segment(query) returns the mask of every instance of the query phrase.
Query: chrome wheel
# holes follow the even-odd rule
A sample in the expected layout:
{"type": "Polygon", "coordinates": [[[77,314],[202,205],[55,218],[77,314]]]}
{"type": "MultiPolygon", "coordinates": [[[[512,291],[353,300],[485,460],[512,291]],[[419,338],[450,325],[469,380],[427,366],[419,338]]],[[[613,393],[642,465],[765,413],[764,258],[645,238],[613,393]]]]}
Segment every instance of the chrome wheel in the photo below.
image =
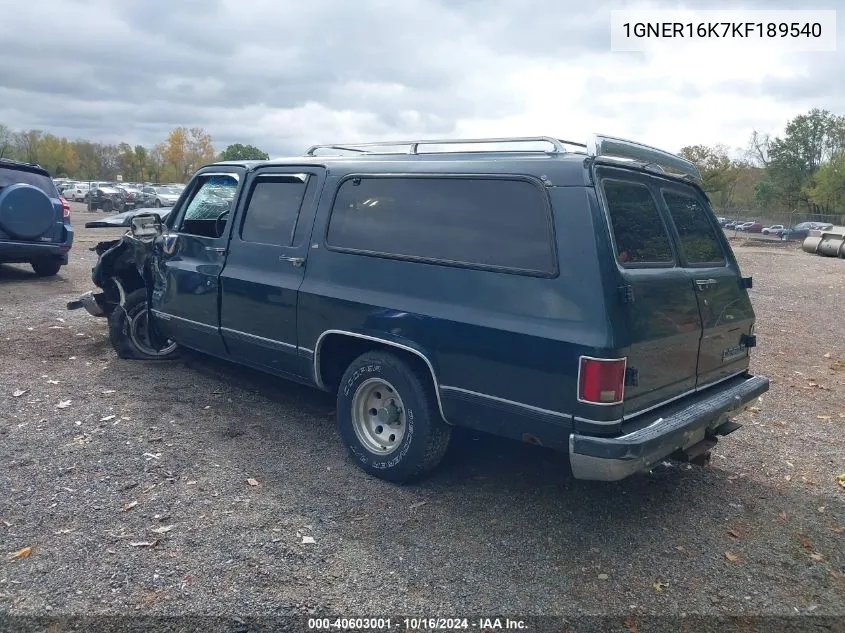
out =
{"type": "Polygon", "coordinates": [[[142,353],[151,356],[165,356],[173,352],[177,346],[175,342],[167,340],[166,346],[160,349],[156,349],[152,344],[148,329],[148,312],[145,308],[140,311],[128,319],[129,331],[128,333],[133,345],[142,353]]]}
{"type": "Polygon", "coordinates": [[[371,452],[380,455],[387,455],[396,450],[401,444],[406,432],[406,421],[404,405],[399,394],[391,384],[380,378],[371,378],[360,384],[353,397],[351,410],[352,426],[360,443],[371,452]]]}

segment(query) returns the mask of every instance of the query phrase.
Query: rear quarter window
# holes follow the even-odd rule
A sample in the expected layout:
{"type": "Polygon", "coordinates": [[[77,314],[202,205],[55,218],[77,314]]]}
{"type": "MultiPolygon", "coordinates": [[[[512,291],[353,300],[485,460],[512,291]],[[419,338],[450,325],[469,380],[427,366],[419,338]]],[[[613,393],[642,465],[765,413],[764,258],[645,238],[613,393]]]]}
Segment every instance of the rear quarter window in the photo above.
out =
{"type": "Polygon", "coordinates": [[[614,239],[617,261],[624,266],[643,264],[653,264],[674,265],[674,257],[668,233],[653,196],[646,186],[638,183],[612,180],[605,180],[602,184],[614,239]]]}
{"type": "Polygon", "coordinates": [[[664,190],[662,195],[678,234],[681,250],[687,263],[692,264],[725,264],[725,258],[713,223],[709,217],[709,212],[695,196],[664,190]]]}
{"type": "Polygon", "coordinates": [[[528,181],[504,178],[460,177],[390,177],[353,177],[342,183],[336,196],[326,236],[327,246],[371,254],[423,260],[445,264],[506,269],[511,271],[550,275],[556,273],[556,258],[548,197],[542,188],[528,181]]]}

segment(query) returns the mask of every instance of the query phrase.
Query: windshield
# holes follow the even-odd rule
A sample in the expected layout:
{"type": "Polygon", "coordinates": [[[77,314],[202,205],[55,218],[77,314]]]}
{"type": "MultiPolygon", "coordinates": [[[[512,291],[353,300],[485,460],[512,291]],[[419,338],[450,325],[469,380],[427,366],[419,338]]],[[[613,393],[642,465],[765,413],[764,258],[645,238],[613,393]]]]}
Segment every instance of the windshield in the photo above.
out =
{"type": "Polygon", "coordinates": [[[58,198],[58,192],[51,178],[48,176],[26,170],[16,169],[12,169],[0,167],[0,190],[13,184],[24,183],[37,187],[51,198],[58,198]]]}

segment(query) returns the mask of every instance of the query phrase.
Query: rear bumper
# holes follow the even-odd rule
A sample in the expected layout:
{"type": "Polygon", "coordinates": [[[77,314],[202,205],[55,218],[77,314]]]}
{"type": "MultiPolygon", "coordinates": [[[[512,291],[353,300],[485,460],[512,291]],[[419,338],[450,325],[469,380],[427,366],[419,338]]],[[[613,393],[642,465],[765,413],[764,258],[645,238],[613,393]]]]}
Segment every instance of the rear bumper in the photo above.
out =
{"type": "Polygon", "coordinates": [[[72,238],[62,243],[50,243],[7,241],[0,241],[0,262],[9,263],[27,263],[37,259],[58,259],[64,264],[68,264],[68,255],[72,245],[72,238]]]}
{"type": "Polygon", "coordinates": [[[577,479],[612,481],[621,480],[637,472],[647,470],[657,462],[715,435],[715,431],[726,422],[730,416],[767,391],[769,387],[768,377],[746,375],[704,391],[679,404],[670,404],[649,414],[649,418],[624,425],[622,435],[613,438],[588,436],[575,433],[570,435],[569,444],[570,459],[573,475],[577,479]]]}
{"type": "Polygon", "coordinates": [[[91,315],[97,317],[104,317],[106,314],[101,302],[103,296],[102,293],[96,293],[89,291],[77,297],[78,299],[67,304],[67,310],[73,310],[83,308],[91,315]]]}

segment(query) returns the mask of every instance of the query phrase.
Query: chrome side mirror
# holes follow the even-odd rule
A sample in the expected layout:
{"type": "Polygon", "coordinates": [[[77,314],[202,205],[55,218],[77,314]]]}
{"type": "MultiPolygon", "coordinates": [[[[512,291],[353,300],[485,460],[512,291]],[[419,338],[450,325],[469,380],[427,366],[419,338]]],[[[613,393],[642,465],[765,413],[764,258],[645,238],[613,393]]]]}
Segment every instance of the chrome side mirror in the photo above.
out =
{"type": "Polygon", "coordinates": [[[143,214],[132,217],[130,223],[130,231],[132,236],[138,239],[143,240],[154,239],[163,234],[163,222],[160,216],[154,213],[143,214]]]}

